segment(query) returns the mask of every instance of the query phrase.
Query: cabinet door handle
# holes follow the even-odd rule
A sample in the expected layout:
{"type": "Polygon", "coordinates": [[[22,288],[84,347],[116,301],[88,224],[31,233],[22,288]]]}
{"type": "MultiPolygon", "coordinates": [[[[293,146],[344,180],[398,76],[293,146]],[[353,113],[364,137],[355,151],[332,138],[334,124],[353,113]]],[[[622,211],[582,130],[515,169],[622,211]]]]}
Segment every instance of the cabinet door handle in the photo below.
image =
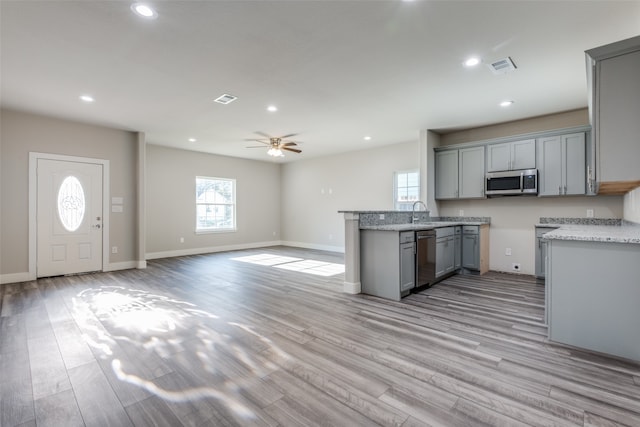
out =
{"type": "Polygon", "coordinates": [[[562,186],[559,186],[558,193],[560,196],[562,193],[562,186]]]}
{"type": "Polygon", "coordinates": [[[567,192],[567,187],[565,184],[564,189],[564,193],[566,196],[567,192]]]}

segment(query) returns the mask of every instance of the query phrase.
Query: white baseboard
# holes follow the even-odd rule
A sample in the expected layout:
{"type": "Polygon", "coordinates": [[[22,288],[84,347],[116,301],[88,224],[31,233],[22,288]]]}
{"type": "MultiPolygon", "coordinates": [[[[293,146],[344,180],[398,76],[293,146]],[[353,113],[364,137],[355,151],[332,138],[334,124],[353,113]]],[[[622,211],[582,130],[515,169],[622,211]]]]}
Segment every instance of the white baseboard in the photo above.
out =
{"type": "Polygon", "coordinates": [[[2,274],[0,276],[0,284],[5,284],[23,282],[29,281],[36,280],[35,275],[32,275],[28,272],[20,272],[22,273],[2,274]]]}
{"type": "Polygon", "coordinates": [[[137,261],[125,261],[127,262],[111,263],[110,263],[103,268],[104,273],[105,272],[116,271],[120,270],[133,269],[140,268],[139,266],[138,268],[139,262],[137,261]]]}
{"type": "Polygon", "coordinates": [[[342,246],[337,246],[321,245],[302,242],[282,241],[280,245],[310,249],[328,251],[333,252],[344,253],[346,249],[342,246]]]}
{"type": "MultiPolygon", "coordinates": [[[[269,241],[253,243],[221,246],[199,248],[159,252],[147,253],[146,260],[212,253],[274,246],[287,246],[326,251],[344,253],[344,247],[338,246],[320,245],[301,242],[285,241],[269,241]]],[[[103,270],[105,272],[129,269],[143,269],[147,267],[146,261],[125,261],[127,262],[111,263],[105,266],[103,270]]],[[[22,273],[4,274],[0,274],[0,284],[22,282],[36,280],[36,276],[26,272],[22,273]]],[[[347,291],[345,283],[345,292],[352,293],[360,293],[360,283],[352,284],[353,291],[347,291]]]]}
{"type": "Polygon", "coordinates": [[[343,285],[343,291],[344,293],[353,294],[357,294],[361,293],[361,282],[351,283],[353,282],[347,282],[345,281],[343,285]]]}
{"type": "Polygon", "coordinates": [[[236,250],[251,249],[265,247],[282,245],[282,241],[271,241],[267,242],[260,242],[244,244],[230,245],[198,248],[178,250],[147,253],[146,258],[147,260],[163,258],[177,257],[182,256],[197,255],[209,253],[223,252],[236,250]]]}

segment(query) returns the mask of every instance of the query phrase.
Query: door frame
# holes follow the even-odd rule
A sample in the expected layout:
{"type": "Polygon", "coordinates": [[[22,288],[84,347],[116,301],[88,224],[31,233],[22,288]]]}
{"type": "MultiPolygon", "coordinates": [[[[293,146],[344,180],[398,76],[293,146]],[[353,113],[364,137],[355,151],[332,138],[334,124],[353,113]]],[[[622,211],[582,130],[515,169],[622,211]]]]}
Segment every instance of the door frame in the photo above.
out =
{"type": "Polygon", "coordinates": [[[38,160],[42,159],[97,164],[102,165],[103,172],[102,183],[103,196],[102,205],[102,215],[103,221],[102,228],[103,232],[102,245],[102,263],[101,271],[105,271],[109,263],[109,249],[110,245],[109,238],[110,223],[109,214],[110,175],[109,164],[109,160],[47,153],[29,152],[29,257],[29,272],[28,270],[29,280],[37,280],[37,168],[38,160]]]}

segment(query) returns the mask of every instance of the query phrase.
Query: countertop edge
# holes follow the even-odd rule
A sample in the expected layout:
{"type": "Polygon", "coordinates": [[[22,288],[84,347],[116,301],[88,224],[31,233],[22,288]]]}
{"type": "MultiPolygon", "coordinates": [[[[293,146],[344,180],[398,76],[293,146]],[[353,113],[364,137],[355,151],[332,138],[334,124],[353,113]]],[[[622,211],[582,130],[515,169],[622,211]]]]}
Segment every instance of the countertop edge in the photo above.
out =
{"type": "Polygon", "coordinates": [[[640,245],[640,226],[636,225],[590,225],[568,224],[538,224],[535,228],[556,228],[544,234],[541,238],[546,241],[555,241],[553,240],[566,241],[594,242],[607,243],[612,243],[633,244],[640,245]]]}

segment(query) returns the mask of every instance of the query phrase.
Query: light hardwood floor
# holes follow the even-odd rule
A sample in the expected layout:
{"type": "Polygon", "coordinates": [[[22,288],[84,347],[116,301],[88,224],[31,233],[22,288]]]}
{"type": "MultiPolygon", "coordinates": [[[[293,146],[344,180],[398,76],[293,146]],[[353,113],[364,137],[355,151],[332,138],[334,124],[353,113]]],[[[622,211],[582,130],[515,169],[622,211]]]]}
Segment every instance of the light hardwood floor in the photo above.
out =
{"type": "Polygon", "coordinates": [[[546,328],[543,323],[543,286],[528,278],[491,273],[482,277],[455,276],[423,292],[392,302],[364,295],[342,294],[343,273],[327,277],[319,274],[332,268],[310,262],[343,263],[341,254],[280,247],[270,248],[150,261],[147,269],[54,278],[2,286],[0,320],[0,426],[212,426],[253,425],[311,426],[318,425],[353,426],[387,425],[414,426],[500,425],[505,426],[640,426],[640,365],[546,342],[546,328]],[[264,264],[247,263],[247,256],[264,264]]]}

